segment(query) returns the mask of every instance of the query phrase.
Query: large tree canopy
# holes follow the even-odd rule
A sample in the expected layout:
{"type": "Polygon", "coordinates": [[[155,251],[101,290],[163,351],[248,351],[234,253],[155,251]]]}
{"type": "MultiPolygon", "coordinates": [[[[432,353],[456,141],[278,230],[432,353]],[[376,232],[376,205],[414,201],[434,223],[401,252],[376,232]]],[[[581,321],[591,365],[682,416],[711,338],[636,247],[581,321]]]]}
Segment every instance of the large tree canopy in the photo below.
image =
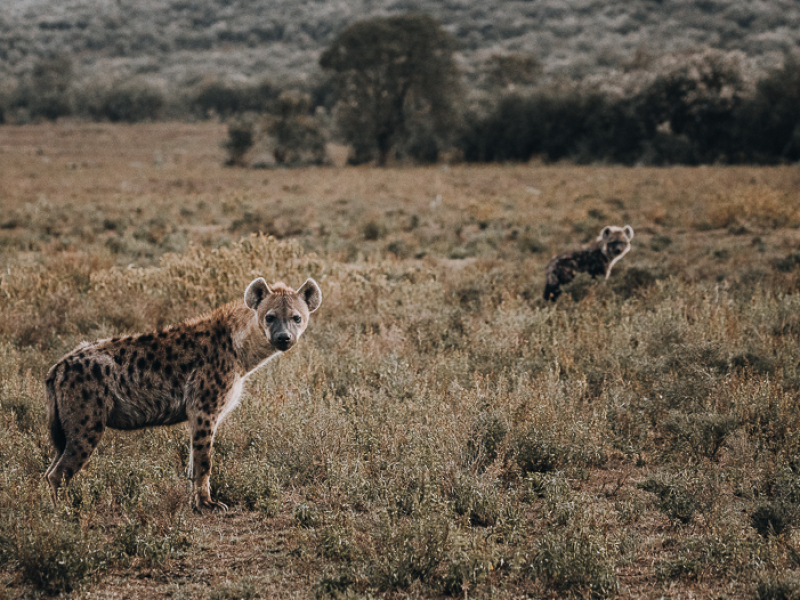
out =
{"type": "Polygon", "coordinates": [[[337,120],[344,135],[356,149],[356,160],[363,161],[376,157],[378,164],[384,165],[392,148],[409,139],[413,123],[424,123],[427,130],[440,136],[451,128],[454,122],[454,101],[458,88],[458,73],[453,57],[457,42],[433,18],[423,15],[409,15],[375,18],[355,23],[342,32],[321,56],[320,66],[334,73],[338,97],[337,120]]]}

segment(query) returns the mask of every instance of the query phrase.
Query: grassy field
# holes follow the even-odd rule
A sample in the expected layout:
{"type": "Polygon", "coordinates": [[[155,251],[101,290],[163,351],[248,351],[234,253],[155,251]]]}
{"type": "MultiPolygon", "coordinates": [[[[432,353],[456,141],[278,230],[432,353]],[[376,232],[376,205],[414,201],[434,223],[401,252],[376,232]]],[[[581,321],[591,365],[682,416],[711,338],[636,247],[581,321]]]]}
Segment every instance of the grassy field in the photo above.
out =
{"type": "Polygon", "coordinates": [[[222,167],[224,126],[174,124],[122,126],[57,124],[0,128],[0,481],[0,599],[61,595],[76,598],[564,598],[797,598],[800,591],[800,173],[797,167],[620,168],[538,164],[382,169],[239,170],[222,167]],[[52,363],[82,340],[146,330],[179,321],[241,296],[247,283],[257,275],[298,286],[310,275],[322,286],[323,302],[299,346],[255,376],[217,435],[212,494],[232,507],[226,514],[196,515],[189,509],[188,436],[183,425],[132,433],[107,432],[89,466],[75,478],[63,506],[53,512],[42,476],[53,454],[45,422],[43,375],[52,363]],[[634,226],[633,249],[606,282],[579,277],[555,306],[543,303],[544,267],[552,254],[588,241],[607,224],[634,226]]]}

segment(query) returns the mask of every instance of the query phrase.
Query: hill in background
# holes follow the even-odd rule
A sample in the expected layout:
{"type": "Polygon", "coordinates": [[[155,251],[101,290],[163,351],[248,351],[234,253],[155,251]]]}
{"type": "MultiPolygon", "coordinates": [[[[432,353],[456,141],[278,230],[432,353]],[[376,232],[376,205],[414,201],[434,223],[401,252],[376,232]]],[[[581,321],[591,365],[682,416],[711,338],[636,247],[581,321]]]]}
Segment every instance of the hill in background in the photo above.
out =
{"type": "Polygon", "coordinates": [[[594,78],[608,81],[623,73],[645,67],[655,57],[703,46],[742,53],[750,64],[760,69],[772,67],[800,44],[800,4],[790,0],[771,0],[744,4],[736,0],[706,0],[694,3],[684,0],[559,0],[478,2],[473,0],[255,0],[143,0],[132,4],[107,0],[11,0],[0,14],[0,92],[12,92],[33,70],[38,61],[68,56],[78,81],[111,83],[136,77],[169,91],[193,86],[210,78],[234,82],[268,79],[284,83],[305,81],[319,75],[317,63],[320,52],[348,25],[362,18],[415,11],[433,15],[462,43],[461,65],[473,88],[479,86],[491,64],[491,55],[515,54],[535,58],[544,80],[594,78]]]}

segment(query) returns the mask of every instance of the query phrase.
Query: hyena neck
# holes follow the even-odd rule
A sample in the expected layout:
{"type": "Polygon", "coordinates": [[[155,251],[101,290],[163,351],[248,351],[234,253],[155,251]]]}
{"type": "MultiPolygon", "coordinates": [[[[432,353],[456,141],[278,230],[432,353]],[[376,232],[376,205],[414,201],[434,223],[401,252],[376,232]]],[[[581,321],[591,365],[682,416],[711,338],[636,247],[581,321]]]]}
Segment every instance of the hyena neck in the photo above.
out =
{"type": "Polygon", "coordinates": [[[630,248],[630,244],[624,251],[612,260],[610,262],[606,270],[606,274],[605,276],[607,280],[610,275],[611,271],[615,264],[625,256],[629,252],[631,247],[630,248]]]}
{"type": "Polygon", "coordinates": [[[241,304],[232,308],[227,316],[232,334],[233,346],[242,375],[246,376],[270,359],[280,353],[269,342],[265,333],[258,324],[258,320],[250,309],[241,304]]]}

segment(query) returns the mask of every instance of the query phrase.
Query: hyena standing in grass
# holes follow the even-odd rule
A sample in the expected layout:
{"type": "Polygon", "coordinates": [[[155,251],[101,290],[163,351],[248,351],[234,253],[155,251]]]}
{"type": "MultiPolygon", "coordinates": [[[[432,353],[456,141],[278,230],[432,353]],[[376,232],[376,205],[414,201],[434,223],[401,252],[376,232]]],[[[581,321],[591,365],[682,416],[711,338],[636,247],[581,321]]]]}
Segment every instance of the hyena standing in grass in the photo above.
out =
{"type": "Polygon", "coordinates": [[[594,278],[601,274],[608,278],[614,265],[626,254],[630,251],[630,243],[634,235],[633,228],[628,225],[624,227],[612,226],[605,227],[594,241],[583,249],[567,251],[554,257],[548,264],[546,268],[546,285],[544,291],[544,300],[553,301],[557,299],[561,293],[560,287],[572,281],[579,272],[586,272],[594,278]]]}
{"type": "Polygon", "coordinates": [[[296,291],[279,282],[269,286],[262,277],[249,284],[242,300],[225,305],[205,315],[158,332],[108,339],[81,344],[50,369],[46,381],[47,405],[52,440],[57,453],[46,473],[55,506],[59,487],[67,484],[89,459],[107,427],[125,431],[189,421],[191,447],[189,473],[194,489],[194,505],[197,510],[227,508],[223,503],[212,500],[210,494],[211,453],[215,432],[221,421],[238,404],[244,380],[266,362],[293,347],[307,327],[310,315],[321,305],[321,292],[314,279],[309,279],[296,291]]]}

